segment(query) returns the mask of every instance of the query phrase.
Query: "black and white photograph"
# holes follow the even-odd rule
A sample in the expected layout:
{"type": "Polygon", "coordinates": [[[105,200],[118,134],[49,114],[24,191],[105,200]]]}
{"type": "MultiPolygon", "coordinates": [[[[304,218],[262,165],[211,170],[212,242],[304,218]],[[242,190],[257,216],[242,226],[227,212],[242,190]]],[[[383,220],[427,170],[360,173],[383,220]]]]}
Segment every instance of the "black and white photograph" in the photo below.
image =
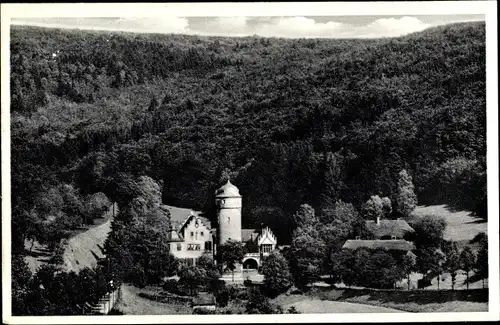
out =
{"type": "Polygon", "coordinates": [[[496,2],[490,1],[311,3],[2,4],[2,256],[3,322],[8,324],[61,323],[153,323],[354,321],[389,322],[499,319],[498,182],[498,76],[496,32],[496,2]]]}

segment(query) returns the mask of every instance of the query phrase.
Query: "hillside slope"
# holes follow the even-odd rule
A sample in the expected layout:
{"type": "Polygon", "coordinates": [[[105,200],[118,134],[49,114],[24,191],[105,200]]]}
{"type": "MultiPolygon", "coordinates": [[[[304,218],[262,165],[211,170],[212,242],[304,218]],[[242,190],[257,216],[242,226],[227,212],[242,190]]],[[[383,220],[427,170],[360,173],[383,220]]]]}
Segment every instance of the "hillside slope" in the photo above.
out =
{"type": "MultiPolygon", "coordinates": [[[[111,228],[112,216],[113,211],[111,207],[102,217],[97,220],[99,224],[83,231],[79,231],[68,239],[64,247],[63,262],[61,266],[62,270],[67,271],[73,271],[77,272],[86,267],[91,268],[97,264],[97,260],[105,256],[102,250],[105,241],[111,228]]],[[[44,246],[35,241],[33,246],[32,253],[28,254],[25,258],[29,268],[33,274],[41,266],[48,263],[54,252],[50,251],[44,246]]],[[[115,207],[115,214],[119,209],[115,207]]]]}
{"type": "MultiPolygon", "coordinates": [[[[278,237],[289,239],[291,232],[290,216],[305,202],[320,210],[325,194],[331,203],[340,199],[360,207],[371,195],[378,194],[395,199],[398,173],[404,168],[411,175],[421,204],[449,204],[486,218],[486,168],[485,23],[477,22],[446,25],[403,37],[371,40],[238,38],[177,35],[146,35],[62,30],[14,26],[11,31],[12,160],[13,214],[19,216],[38,204],[35,200],[63,181],[72,184],[84,195],[103,191],[108,198],[124,206],[127,196],[117,178],[146,175],[162,183],[163,203],[176,206],[187,206],[213,214],[213,192],[229,176],[243,194],[244,227],[256,227],[262,223],[279,230],[278,237]]],[[[18,223],[13,238],[22,238],[23,222],[18,223]]],[[[46,218],[47,211],[38,211],[37,218],[46,218]]]]}
{"type": "MultiPolygon", "coordinates": [[[[92,267],[96,266],[98,260],[105,257],[103,250],[105,241],[111,229],[111,223],[113,219],[111,208],[103,217],[106,221],[98,226],[91,228],[84,232],[77,234],[69,239],[63,256],[63,268],[68,271],[73,271],[77,272],[86,267],[92,267]]],[[[115,208],[115,213],[118,211],[115,208]]]]}

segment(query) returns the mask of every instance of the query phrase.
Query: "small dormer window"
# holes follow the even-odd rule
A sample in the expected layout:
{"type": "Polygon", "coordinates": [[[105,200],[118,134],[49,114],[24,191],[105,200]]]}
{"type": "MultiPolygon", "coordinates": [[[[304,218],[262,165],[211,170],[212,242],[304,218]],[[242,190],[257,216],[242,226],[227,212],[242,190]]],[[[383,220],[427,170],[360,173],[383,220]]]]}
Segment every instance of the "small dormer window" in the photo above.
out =
{"type": "Polygon", "coordinates": [[[396,236],[392,235],[391,238],[392,240],[397,239],[396,236]]]}
{"type": "Polygon", "coordinates": [[[359,240],[362,238],[360,236],[355,236],[357,237],[354,239],[359,240]]]}

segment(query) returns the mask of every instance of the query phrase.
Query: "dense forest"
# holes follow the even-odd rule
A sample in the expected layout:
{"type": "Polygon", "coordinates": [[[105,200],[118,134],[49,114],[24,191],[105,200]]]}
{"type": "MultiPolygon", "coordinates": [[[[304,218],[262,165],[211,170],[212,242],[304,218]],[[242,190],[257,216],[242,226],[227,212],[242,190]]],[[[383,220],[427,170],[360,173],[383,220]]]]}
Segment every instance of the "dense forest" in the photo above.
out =
{"type": "Polygon", "coordinates": [[[485,23],[462,23],[438,27],[403,37],[371,40],[239,38],[97,32],[11,26],[11,138],[13,251],[23,251],[26,240],[48,241],[99,215],[103,202],[112,201],[124,207],[142,190],[138,180],[147,177],[160,185],[161,203],[204,210],[209,217],[213,217],[213,192],[229,176],[243,195],[243,227],[269,225],[284,244],[291,240],[292,216],[304,202],[320,210],[340,199],[358,208],[374,194],[396,201],[398,174],[403,168],[411,175],[419,204],[445,203],[458,209],[467,209],[486,219],[486,160],[485,23]]]}

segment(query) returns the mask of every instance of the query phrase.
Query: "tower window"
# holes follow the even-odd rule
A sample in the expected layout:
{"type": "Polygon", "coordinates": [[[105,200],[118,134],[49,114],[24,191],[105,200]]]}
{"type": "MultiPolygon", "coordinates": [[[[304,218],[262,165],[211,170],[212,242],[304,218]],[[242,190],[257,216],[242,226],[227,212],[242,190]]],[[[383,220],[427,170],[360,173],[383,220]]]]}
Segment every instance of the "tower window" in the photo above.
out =
{"type": "Polygon", "coordinates": [[[177,251],[181,251],[182,249],[182,244],[178,243],[177,246],[177,251]]]}
{"type": "Polygon", "coordinates": [[[202,232],[204,231],[200,232],[201,237],[204,237],[204,232],[202,232]]]}
{"type": "Polygon", "coordinates": [[[191,239],[192,238],[194,237],[194,232],[190,232],[191,239]]]}

